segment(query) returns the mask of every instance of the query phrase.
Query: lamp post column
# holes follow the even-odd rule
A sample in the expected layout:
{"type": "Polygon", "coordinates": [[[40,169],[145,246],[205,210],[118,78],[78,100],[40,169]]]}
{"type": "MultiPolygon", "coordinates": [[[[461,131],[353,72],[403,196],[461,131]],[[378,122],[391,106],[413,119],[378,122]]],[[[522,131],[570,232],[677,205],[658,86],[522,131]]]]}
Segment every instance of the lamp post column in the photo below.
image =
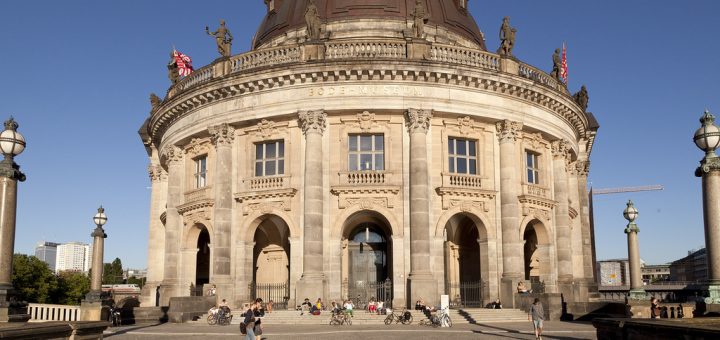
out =
{"type": "Polygon", "coordinates": [[[26,315],[25,306],[11,302],[14,291],[12,280],[14,247],[16,220],[17,192],[17,181],[25,181],[25,175],[19,170],[19,166],[14,161],[14,157],[22,152],[25,146],[24,138],[17,131],[18,125],[11,117],[5,124],[5,130],[0,135],[0,149],[5,157],[0,163],[0,189],[2,193],[0,197],[0,322],[15,321],[23,318],[18,319],[15,315],[26,315]]]}
{"type": "Polygon", "coordinates": [[[299,113],[300,126],[306,138],[305,149],[304,196],[303,257],[303,273],[296,287],[298,297],[325,297],[326,281],[323,271],[323,199],[324,195],[323,186],[323,158],[322,148],[323,136],[326,126],[327,115],[322,109],[312,111],[303,111],[299,113]]]}
{"type": "Polygon", "coordinates": [[[104,209],[101,205],[96,216],[96,227],[91,235],[93,239],[92,264],[91,269],[91,285],[89,293],[86,296],[86,300],[91,302],[100,301],[101,290],[104,265],[103,261],[104,255],[104,240],[107,236],[102,227],[106,220],[104,209]],[[98,223],[98,218],[102,218],[101,223],[98,223]]]}
{"type": "Polygon", "coordinates": [[[639,247],[638,236],[639,229],[637,225],[634,221],[638,216],[638,212],[631,201],[628,201],[627,206],[623,213],[624,216],[629,222],[624,231],[627,235],[629,268],[630,272],[630,284],[629,299],[634,300],[645,300],[647,295],[643,287],[641,272],[641,267],[639,247]]]}

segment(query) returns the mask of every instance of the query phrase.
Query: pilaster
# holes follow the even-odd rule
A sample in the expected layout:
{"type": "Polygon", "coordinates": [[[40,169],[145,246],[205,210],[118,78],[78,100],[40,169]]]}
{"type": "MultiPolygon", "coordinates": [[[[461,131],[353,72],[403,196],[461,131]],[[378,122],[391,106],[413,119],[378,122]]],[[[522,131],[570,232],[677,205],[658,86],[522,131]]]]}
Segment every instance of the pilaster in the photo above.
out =
{"type": "Polygon", "coordinates": [[[227,123],[209,127],[208,131],[212,142],[216,149],[214,173],[212,177],[214,193],[213,225],[214,237],[211,242],[213,249],[213,269],[210,281],[216,284],[220,293],[227,292],[231,283],[231,241],[232,207],[233,198],[232,191],[232,172],[233,168],[232,155],[232,148],[235,136],[235,129],[227,123]]]}
{"type": "Polygon", "coordinates": [[[580,217],[582,241],[583,247],[583,265],[584,279],[589,282],[596,282],[594,270],[593,237],[590,222],[590,210],[589,195],[587,187],[587,182],[590,166],[590,161],[585,158],[576,161],[576,167],[578,182],[578,186],[580,205],[580,209],[579,213],[580,217]]]}
{"type": "Polygon", "coordinates": [[[571,285],[573,280],[570,225],[569,216],[569,203],[568,180],[566,169],[569,145],[567,141],[563,140],[559,140],[552,143],[553,167],[554,189],[554,196],[557,203],[555,207],[555,223],[556,245],[558,269],[558,282],[560,286],[561,293],[563,293],[566,301],[572,293],[571,285]]]}
{"type": "Polygon", "coordinates": [[[176,207],[182,203],[183,151],[177,146],[171,145],[165,147],[162,151],[162,157],[166,162],[168,170],[168,189],[166,207],[165,242],[164,267],[163,273],[164,275],[160,291],[160,306],[168,306],[171,297],[185,295],[181,293],[180,282],[180,236],[182,228],[182,220],[176,207]]]}

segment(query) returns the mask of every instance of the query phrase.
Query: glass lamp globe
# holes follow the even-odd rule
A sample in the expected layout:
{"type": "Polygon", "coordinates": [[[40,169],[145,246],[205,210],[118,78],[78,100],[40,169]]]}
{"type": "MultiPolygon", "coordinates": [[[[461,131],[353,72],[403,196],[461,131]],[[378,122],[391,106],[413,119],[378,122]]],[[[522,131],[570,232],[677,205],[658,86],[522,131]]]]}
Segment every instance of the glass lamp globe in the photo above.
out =
{"type": "Polygon", "coordinates": [[[98,226],[101,227],[107,222],[107,218],[105,214],[104,213],[104,209],[101,205],[99,209],[98,207],[98,212],[93,218],[94,223],[98,226]]]}
{"type": "Polygon", "coordinates": [[[700,119],[702,126],[694,133],[694,141],[697,147],[706,152],[706,156],[715,157],[715,151],[720,145],[720,129],[714,123],[715,118],[707,109],[704,114],[700,119]]]}
{"type": "Polygon", "coordinates": [[[634,206],[633,201],[629,200],[626,208],[623,212],[623,217],[631,223],[636,219],[638,215],[638,211],[634,206]]]}
{"type": "Polygon", "coordinates": [[[13,156],[13,157],[18,155],[24,151],[26,144],[24,137],[20,133],[16,132],[19,125],[15,122],[12,117],[4,123],[6,129],[0,133],[0,152],[5,155],[13,156]]]}

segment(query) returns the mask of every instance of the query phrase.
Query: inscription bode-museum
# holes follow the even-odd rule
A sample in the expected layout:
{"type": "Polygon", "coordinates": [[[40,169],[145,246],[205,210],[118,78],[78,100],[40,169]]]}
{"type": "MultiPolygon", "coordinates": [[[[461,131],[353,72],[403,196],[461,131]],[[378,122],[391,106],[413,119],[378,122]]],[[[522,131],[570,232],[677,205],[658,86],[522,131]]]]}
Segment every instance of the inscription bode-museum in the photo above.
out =
{"type": "Polygon", "coordinates": [[[501,27],[502,48],[493,53],[467,7],[480,4],[465,1],[417,0],[355,1],[347,0],[264,1],[268,14],[256,32],[250,52],[231,52],[233,17],[226,17],[207,44],[220,55],[212,64],[181,74],[183,58],[168,63],[171,85],[165,98],[151,96],[152,108],[140,131],[149,158],[152,189],[151,193],[148,277],[142,296],[142,305],[168,305],[170,298],[202,294],[214,285],[217,296],[236,308],[256,297],[274,301],[275,308],[293,308],[306,298],[341,301],[349,297],[363,304],[373,297],[399,309],[421,299],[436,306],[442,294],[450,295],[451,306],[483,306],[499,298],[507,308],[515,305],[516,287],[521,280],[538,292],[561,293],[570,310],[574,303],[585,303],[596,289],[587,190],[589,161],[599,124],[587,109],[587,88],[573,95],[564,82],[562,64],[543,71],[512,57],[515,31],[508,18],[480,24],[493,35],[501,27]]]}

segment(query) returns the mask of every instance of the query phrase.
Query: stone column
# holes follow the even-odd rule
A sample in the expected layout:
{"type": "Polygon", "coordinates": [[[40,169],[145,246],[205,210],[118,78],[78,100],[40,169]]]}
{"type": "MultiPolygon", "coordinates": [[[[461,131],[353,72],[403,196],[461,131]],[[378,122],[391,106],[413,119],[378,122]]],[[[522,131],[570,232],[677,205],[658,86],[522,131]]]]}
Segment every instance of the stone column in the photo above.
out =
{"type": "Polygon", "coordinates": [[[148,172],[151,182],[151,190],[149,222],[148,252],[147,269],[147,281],[143,287],[140,303],[144,307],[156,306],[156,289],[159,285],[163,277],[164,243],[164,230],[160,217],[165,208],[162,196],[163,184],[167,182],[167,174],[163,168],[158,164],[150,164],[148,167],[148,172]]]}
{"type": "Polygon", "coordinates": [[[306,137],[305,154],[304,191],[304,202],[303,217],[304,221],[303,236],[303,274],[297,284],[297,296],[315,299],[319,297],[325,298],[326,279],[323,270],[323,199],[324,195],[323,186],[322,140],[326,125],[327,114],[322,110],[303,111],[298,114],[302,130],[306,137]]]}
{"type": "MultiPolygon", "coordinates": [[[[634,223],[634,217],[629,218],[629,222],[624,231],[627,235],[629,268],[630,272],[630,285],[629,298],[633,300],[646,300],[647,295],[643,288],[639,247],[638,236],[639,229],[636,223],[634,223]]],[[[634,209],[632,201],[628,201],[626,212],[631,209],[634,209]]],[[[637,211],[635,209],[635,216],[637,215],[637,211]]]]}
{"type": "Polygon", "coordinates": [[[406,124],[409,132],[410,150],[409,179],[410,183],[409,196],[410,202],[409,206],[410,214],[410,272],[408,276],[411,302],[421,298],[433,305],[439,304],[438,287],[438,281],[433,277],[430,267],[430,233],[429,208],[430,195],[427,147],[427,134],[432,116],[432,110],[409,109],[406,113],[406,124]]]}
{"type": "MultiPolygon", "coordinates": [[[[5,156],[6,157],[0,164],[0,190],[2,190],[0,197],[0,322],[15,321],[19,321],[17,316],[22,315],[20,320],[26,321],[25,315],[26,311],[23,307],[18,309],[16,305],[12,305],[11,300],[15,293],[12,283],[12,275],[16,221],[17,193],[17,181],[24,181],[26,176],[19,171],[19,167],[13,162],[13,157],[5,156]]],[[[6,129],[8,126],[8,122],[6,122],[6,129]]],[[[16,122],[14,127],[17,128],[16,122]]]]}
{"type": "Polygon", "coordinates": [[[703,211],[708,272],[709,293],[709,297],[705,299],[705,303],[720,304],[720,189],[720,157],[705,157],[701,162],[701,166],[696,171],[696,176],[702,177],[703,211]]]}
{"type": "Polygon", "coordinates": [[[587,181],[590,165],[590,161],[586,159],[576,161],[576,167],[578,182],[578,186],[580,205],[580,209],[579,213],[580,217],[582,239],[583,261],[584,280],[594,286],[596,282],[594,268],[594,260],[593,237],[590,222],[590,217],[589,194],[587,188],[587,181]]]}
{"type": "Polygon", "coordinates": [[[183,175],[183,153],[181,148],[171,145],[164,148],[162,155],[166,161],[168,169],[168,190],[166,207],[165,241],[164,262],[163,279],[160,292],[161,297],[160,300],[160,306],[168,306],[171,297],[188,295],[181,290],[180,275],[180,237],[182,229],[182,220],[177,208],[183,201],[182,185],[183,175]]]}
{"type": "Polygon", "coordinates": [[[524,253],[522,241],[519,234],[521,212],[518,197],[521,193],[520,189],[521,179],[517,176],[521,173],[518,162],[519,158],[516,141],[520,136],[523,123],[507,120],[497,122],[496,126],[500,152],[500,189],[503,271],[501,279],[500,297],[503,304],[507,306],[514,306],[514,298],[517,282],[523,279],[524,253]]]}
{"type": "Polygon", "coordinates": [[[554,188],[554,197],[557,202],[555,210],[555,222],[556,244],[558,271],[558,281],[560,292],[564,294],[565,301],[571,300],[573,275],[571,244],[571,235],[569,215],[569,202],[568,179],[566,170],[568,151],[568,143],[564,140],[559,140],[552,143],[553,166],[554,188]]]}
{"type": "Polygon", "coordinates": [[[213,268],[211,282],[216,284],[217,296],[221,299],[225,298],[229,300],[233,290],[233,283],[231,279],[231,242],[232,208],[233,201],[232,192],[232,150],[235,134],[235,129],[226,123],[208,128],[212,142],[216,148],[214,169],[212,171],[211,178],[214,191],[213,222],[214,235],[212,240],[213,268]]]}

